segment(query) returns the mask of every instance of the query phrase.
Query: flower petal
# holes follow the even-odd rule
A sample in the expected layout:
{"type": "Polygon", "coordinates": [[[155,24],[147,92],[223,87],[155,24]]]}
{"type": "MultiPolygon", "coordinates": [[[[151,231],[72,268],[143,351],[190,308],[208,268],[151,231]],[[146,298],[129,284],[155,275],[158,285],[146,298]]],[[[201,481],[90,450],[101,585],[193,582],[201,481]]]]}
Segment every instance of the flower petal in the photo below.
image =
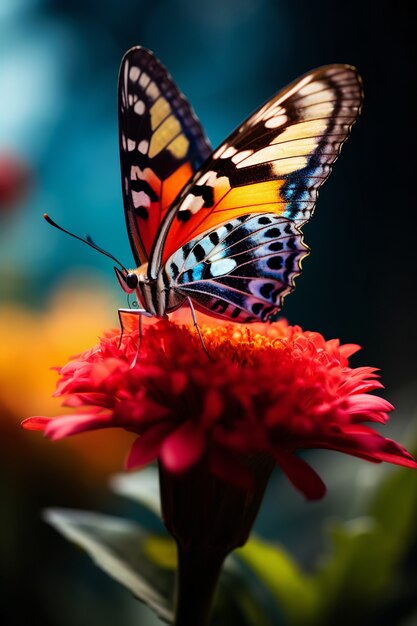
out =
{"type": "Polygon", "coordinates": [[[41,416],[32,416],[34,417],[27,418],[21,422],[21,427],[27,430],[39,431],[43,431],[48,423],[52,418],[41,416]]]}
{"type": "Polygon", "coordinates": [[[105,428],[114,427],[110,414],[100,414],[88,413],[86,414],[73,414],[60,416],[54,419],[49,420],[44,429],[45,436],[54,441],[83,432],[105,428]]]}
{"type": "Polygon", "coordinates": [[[172,424],[166,423],[159,423],[150,428],[135,440],[131,448],[125,463],[126,469],[130,470],[134,468],[143,466],[151,462],[158,457],[163,440],[172,428],[172,424]]]}
{"type": "Polygon", "coordinates": [[[386,461],[416,468],[416,462],[404,449],[361,423],[366,422],[385,422],[393,406],[385,400],[368,392],[382,387],[375,367],[350,367],[348,359],[359,347],[355,345],[341,345],[338,339],[326,341],[321,334],[290,326],[284,321],[253,326],[210,323],[200,327],[212,359],[208,360],[194,332],[188,327],[161,320],[143,329],[140,358],[137,358],[138,326],[134,316],[131,329],[126,323],[121,345],[119,331],[108,332],[96,347],[74,357],[71,362],[58,370],[60,378],[55,395],[63,396],[66,404],[80,412],[49,419],[39,416],[25,422],[24,428],[45,431],[46,436],[57,439],[80,432],[100,428],[119,427],[139,435],[126,461],[129,467],[142,465],[158,457],[169,472],[184,472],[204,458],[214,475],[249,489],[250,479],[243,467],[251,455],[276,454],[276,459],[295,486],[309,498],[322,497],[325,485],[309,465],[289,452],[299,448],[318,447],[334,449],[374,462],[386,461]]]}
{"type": "Polygon", "coordinates": [[[292,484],[309,500],[316,500],[322,498],[326,492],[326,487],[319,475],[313,469],[313,468],[302,459],[284,450],[274,452],[275,459],[292,484]]]}
{"type": "Polygon", "coordinates": [[[348,396],[349,412],[353,414],[361,413],[365,415],[369,412],[382,412],[386,413],[394,410],[393,405],[386,400],[378,396],[365,394],[359,394],[355,395],[348,396]]]}
{"type": "Polygon", "coordinates": [[[391,439],[387,439],[371,428],[367,426],[355,424],[343,426],[339,432],[328,435],[325,439],[306,442],[296,447],[312,447],[329,449],[339,451],[368,461],[377,463],[382,462],[387,462],[412,468],[417,468],[417,462],[411,454],[402,446],[391,439]]]}
{"type": "Polygon", "coordinates": [[[186,421],[170,435],[166,438],[162,446],[160,456],[163,463],[166,468],[174,472],[182,472],[187,470],[193,465],[203,456],[206,445],[204,433],[198,425],[190,421],[186,421]]]}

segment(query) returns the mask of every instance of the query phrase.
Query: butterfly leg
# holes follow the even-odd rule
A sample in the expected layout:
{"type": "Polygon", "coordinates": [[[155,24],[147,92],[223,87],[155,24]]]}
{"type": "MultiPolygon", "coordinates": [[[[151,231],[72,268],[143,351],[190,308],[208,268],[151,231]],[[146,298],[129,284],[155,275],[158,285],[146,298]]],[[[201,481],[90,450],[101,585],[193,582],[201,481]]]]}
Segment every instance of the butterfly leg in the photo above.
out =
{"type": "Polygon", "coordinates": [[[138,318],[138,336],[137,349],[136,354],[134,360],[131,365],[131,368],[133,368],[137,361],[139,356],[142,341],[143,333],[143,315],[139,315],[138,318]]]}
{"type": "Polygon", "coordinates": [[[143,316],[147,317],[151,317],[153,316],[144,309],[137,309],[121,308],[123,309],[118,309],[118,313],[121,330],[121,334],[118,348],[120,349],[122,342],[125,328],[123,322],[123,314],[138,315],[138,338],[137,351],[134,359],[131,365],[132,368],[136,364],[140,350],[140,348],[143,332],[143,321],[142,323],[143,316]]]}
{"type": "Polygon", "coordinates": [[[209,359],[213,360],[207,349],[200,329],[198,325],[194,307],[191,298],[188,296],[186,296],[190,309],[193,322],[194,326],[196,329],[202,346],[204,351],[209,359]]]}

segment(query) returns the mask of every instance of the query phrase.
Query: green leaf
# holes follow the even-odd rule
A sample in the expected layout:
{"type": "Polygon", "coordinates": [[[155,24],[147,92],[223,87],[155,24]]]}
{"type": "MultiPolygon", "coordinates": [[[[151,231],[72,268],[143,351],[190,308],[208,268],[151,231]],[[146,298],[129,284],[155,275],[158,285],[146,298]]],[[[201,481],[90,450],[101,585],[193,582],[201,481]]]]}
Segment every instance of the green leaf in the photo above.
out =
{"type": "Polygon", "coordinates": [[[172,622],[173,618],[172,608],[173,600],[174,576],[172,570],[158,565],[148,556],[148,545],[150,534],[139,525],[133,522],[95,513],[72,510],[50,509],[45,512],[45,520],[68,539],[85,550],[98,566],[113,578],[126,587],[137,597],[148,605],[165,621],[172,622]]]}
{"type": "Polygon", "coordinates": [[[407,546],[410,533],[415,530],[417,511],[417,471],[409,468],[402,468],[389,473],[388,477],[381,483],[371,503],[369,512],[379,524],[385,533],[390,544],[393,555],[401,556],[407,546]]]}
{"type": "Polygon", "coordinates": [[[177,551],[175,543],[170,537],[159,535],[149,535],[144,545],[144,549],[147,556],[154,564],[161,568],[165,569],[176,570],[177,564],[177,551]]]}
{"type": "Polygon", "coordinates": [[[366,621],[366,613],[374,614],[376,610],[382,611],[387,602],[393,602],[396,594],[401,594],[401,564],[415,531],[417,512],[417,472],[404,468],[389,472],[387,476],[377,484],[368,504],[366,517],[359,518],[343,524],[333,524],[330,530],[331,546],[330,555],[317,574],[317,583],[321,591],[321,624],[352,624],[359,618],[366,621]]]}
{"type": "Polygon", "coordinates": [[[373,603],[390,582],[391,575],[388,549],[384,539],[384,534],[378,524],[370,517],[362,517],[343,524],[333,524],[329,531],[331,539],[331,555],[319,571],[316,578],[319,589],[321,624],[333,624],[337,614],[340,623],[350,624],[355,615],[360,615],[373,603]]]}
{"type": "Polygon", "coordinates": [[[256,591],[252,581],[248,581],[242,570],[242,565],[237,565],[237,558],[228,557],[229,567],[225,568],[222,572],[218,589],[215,599],[213,621],[216,626],[229,626],[232,624],[239,624],[239,626],[277,626],[276,612],[272,618],[266,612],[264,607],[256,595],[256,591]],[[232,568],[230,565],[231,559],[235,561],[232,568]]]}
{"type": "MultiPolygon", "coordinates": [[[[134,522],[91,512],[57,509],[50,509],[45,512],[45,519],[66,538],[86,551],[96,564],[115,580],[122,584],[157,613],[164,621],[173,622],[173,591],[175,587],[175,571],[177,559],[175,542],[169,537],[153,534],[134,522]]],[[[242,626],[271,626],[256,603],[239,572],[239,566],[232,561],[221,575],[219,591],[214,609],[215,623],[219,626],[227,626],[231,623],[238,623],[242,626]],[[242,588],[245,588],[244,598],[242,598],[242,588]]]]}
{"type": "Polygon", "coordinates": [[[314,623],[318,602],[315,584],[311,577],[305,575],[287,552],[279,546],[265,542],[257,538],[252,538],[247,544],[236,552],[237,556],[250,567],[254,573],[274,596],[278,606],[287,618],[288,622],[294,626],[299,624],[304,626],[314,623]]]}

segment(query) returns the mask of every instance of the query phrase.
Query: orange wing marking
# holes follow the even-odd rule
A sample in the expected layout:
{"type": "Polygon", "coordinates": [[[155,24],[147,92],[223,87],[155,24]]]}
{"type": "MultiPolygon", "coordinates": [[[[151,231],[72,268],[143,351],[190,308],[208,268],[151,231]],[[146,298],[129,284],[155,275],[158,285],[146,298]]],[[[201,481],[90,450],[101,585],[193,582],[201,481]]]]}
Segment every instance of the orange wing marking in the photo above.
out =
{"type": "Polygon", "coordinates": [[[197,220],[198,214],[194,215],[189,222],[182,222],[175,218],[171,226],[168,239],[165,244],[162,261],[164,264],[173,253],[186,243],[203,232],[214,229],[221,224],[247,213],[255,213],[272,212],[278,215],[283,215],[287,203],[280,194],[280,189],[286,180],[275,180],[262,182],[231,188],[226,177],[221,184],[217,184],[214,190],[214,205],[209,209],[200,209],[201,218],[197,220]]]}

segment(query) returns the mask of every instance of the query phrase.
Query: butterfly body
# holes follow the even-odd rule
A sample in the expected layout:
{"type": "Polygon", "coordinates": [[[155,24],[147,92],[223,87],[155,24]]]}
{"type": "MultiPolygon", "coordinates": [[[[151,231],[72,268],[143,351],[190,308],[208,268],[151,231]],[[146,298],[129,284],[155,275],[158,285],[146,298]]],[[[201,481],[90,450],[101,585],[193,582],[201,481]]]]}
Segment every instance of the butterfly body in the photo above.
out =
{"type": "Polygon", "coordinates": [[[125,292],[129,294],[135,293],[140,307],[139,311],[148,313],[151,317],[163,318],[183,304],[185,297],[178,294],[172,289],[167,288],[168,282],[163,269],[155,279],[148,276],[148,264],[146,263],[135,269],[123,271],[116,267],[115,270],[119,283],[125,292]]]}
{"type": "Polygon", "coordinates": [[[293,290],[295,277],[301,272],[301,260],[308,252],[300,229],[313,212],[319,188],[326,179],[360,111],[362,100],[361,81],[355,69],[345,65],[330,65],[308,73],[274,96],[250,116],[214,153],[193,111],[165,69],[151,52],[137,46],[128,51],[122,62],[119,80],[119,124],[122,182],[126,221],[133,254],[138,268],[127,272],[116,271],[124,291],[136,293],[141,312],[160,318],[186,304],[218,317],[240,322],[267,321],[280,310],[285,296],[293,290]]]}

